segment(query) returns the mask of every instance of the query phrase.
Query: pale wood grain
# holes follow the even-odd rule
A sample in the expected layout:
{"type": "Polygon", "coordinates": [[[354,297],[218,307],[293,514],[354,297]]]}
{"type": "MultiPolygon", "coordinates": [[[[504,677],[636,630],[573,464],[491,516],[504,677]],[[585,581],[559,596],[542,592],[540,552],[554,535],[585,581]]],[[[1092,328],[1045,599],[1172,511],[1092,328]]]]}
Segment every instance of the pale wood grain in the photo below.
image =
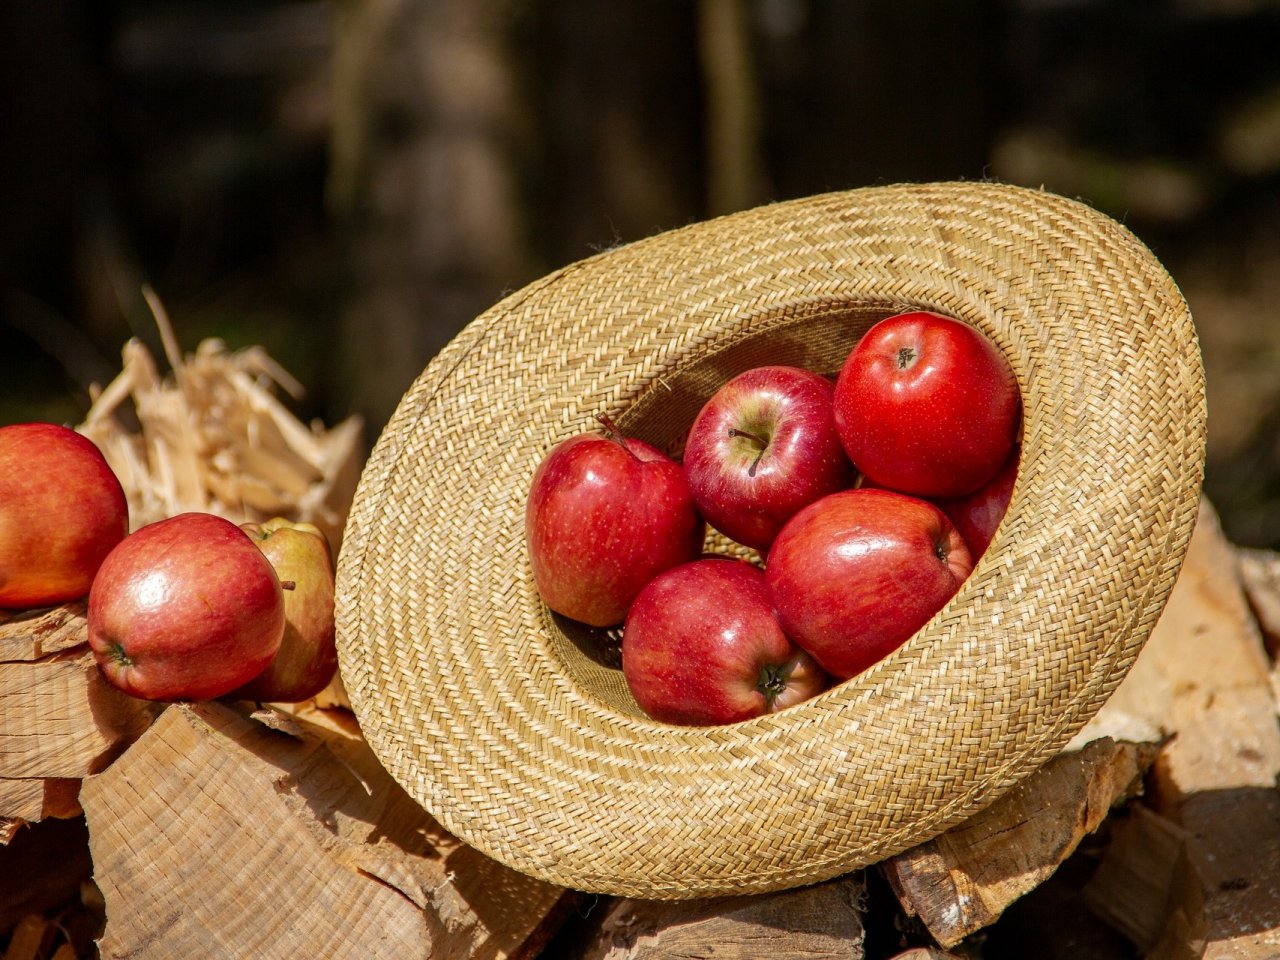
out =
{"type": "Polygon", "coordinates": [[[697,901],[665,902],[622,898],[611,903],[598,933],[580,960],[680,960],[713,957],[729,960],[802,960],[860,960],[863,956],[862,883],[855,875],[809,887],[778,893],[697,901]]]}
{"type": "Polygon", "coordinates": [[[1204,916],[1187,920],[1188,930],[1204,929],[1204,957],[1237,960],[1271,960],[1280,954],[1280,793],[1276,786],[1280,770],[1280,735],[1267,660],[1259,628],[1242,591],[1234,549],[1226,540],[1211,506],[1205,503],[1180,576],[1162,616],[1136,663],[1106,708],[1161,727],[1173,735],[1154,767],[1149,805],[1187,832],[1187,858],[1201,886],[1204,916]]]}
{"type": "Polygon", "coordinates": [[[106,899],[107,925],[101,945],[103,956],[236,958],[468,956],[517,957],[537,942],[563,891],[513,873],[453,840],[391,781],[361,739],[294,721],[288,732],[268,727],[228,704],[206,703],[171,708],[115,765],[87,781],[82,792],[97,880],[106,899]]]}

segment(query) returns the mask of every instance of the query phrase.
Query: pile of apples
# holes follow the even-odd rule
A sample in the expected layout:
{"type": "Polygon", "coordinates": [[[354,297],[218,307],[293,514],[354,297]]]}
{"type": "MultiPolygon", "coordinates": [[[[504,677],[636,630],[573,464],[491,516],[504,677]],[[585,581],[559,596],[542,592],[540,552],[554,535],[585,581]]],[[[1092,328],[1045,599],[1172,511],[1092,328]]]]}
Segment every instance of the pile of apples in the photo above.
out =
{"type": "Polygon", "coordinates": [[[916,311],[883,319],[859,338],[833,380],[794,366],[754,367],[725,382],[703,406],[688,432],[681,464],[640,440],[624,437],[603,417],[605,432],[576,435],[553,447],[535,471],[526,505],[524,533],[540,598],[556,613],[595,627],[622,626],[622,670],[636,703],[654,720],[687,726],[731,723],[792,706],[866,670],[900,647],[952,598],[989,544],[1010,500],[1017,472],[1021,405],[1016,377],[1004,355],[980,331],[951,317],[916,311]],[[707,525],[757,553],[761,562],[703,553],[707,525]]]}
{"type": "Polygon", "coordinates": [[[270,702],[297,702],[315,696],[332,680],[337,668],[334,620],[334,564],[327,538],[315,525],[279,519],[239,525],[210,513],[185,513],[148,524],[129,534],[128,506],[121,484],[96,445],[72,429],[50,423],[23,423],[0,427],[0,609],[26,610],[87,598],[88,639],[99,668],[110,683],[133,697],[162,701],[199,700],[223,697],[270,702]]]}

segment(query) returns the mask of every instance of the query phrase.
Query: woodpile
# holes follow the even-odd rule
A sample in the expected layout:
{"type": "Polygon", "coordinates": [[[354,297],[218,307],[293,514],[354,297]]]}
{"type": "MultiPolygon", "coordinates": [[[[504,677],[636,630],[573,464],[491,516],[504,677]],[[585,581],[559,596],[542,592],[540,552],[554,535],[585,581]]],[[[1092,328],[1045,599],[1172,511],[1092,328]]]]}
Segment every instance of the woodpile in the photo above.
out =
{"type": "MultiPolygon", "coordinates": [[[[1280,556],[1232,547],[1206,504],[1171,600],[1138,661],[1105,707],[1060,755],[980,814],[938,837],[875,866],[812,887],[767,895],[666,903],[592,896],[558,888],[511,871],[451,837],[389,777],[363,738],[338,684],[315,701],[292,706],[221,702],[165,705],[133,700],[103,682],[87,649],[84,603],[0,617],[0,959],[72,958],[517,957],[623,960],[689,956],[933,960],[1011,957],[1280,958],[1280,734],[1275,657],[1280,636],[1280,556]]],[[[102,392],[88,424],[128,477],[141,514],[215,508],[230,513],[304,511],[341,529],[354,447],[349,431],[292,425],[259,376],[284,380],[262,353],[232,354],[212,344],[175,363],[175,377],[162,380],[141,348],[127,348],[123,378],[102,392]],[[127,395],[136,409],[136,430],[127,429],[120,411],[127,395]],[[251,480],[255,469],[279,483],[275,494],[251,480]],[[246,471],[234,491],[216,477],[246,471]]]]}

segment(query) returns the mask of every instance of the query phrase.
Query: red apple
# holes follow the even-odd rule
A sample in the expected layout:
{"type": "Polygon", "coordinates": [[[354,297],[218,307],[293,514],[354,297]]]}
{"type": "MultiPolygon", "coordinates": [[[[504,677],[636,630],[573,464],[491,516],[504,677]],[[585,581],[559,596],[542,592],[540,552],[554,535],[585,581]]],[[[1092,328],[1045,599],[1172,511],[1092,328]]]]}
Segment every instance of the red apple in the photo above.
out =
{"type": "Polygon", "coordinates": [[[541,597],[551,610],[589,625],[608,626],[621,623],[638,592],[658,573],[699,556],[705,536],[705,524],[698,514],[682,467],[651,445],[635,439],[621,438],[610,428],[609,435],[583,434],[564,440],[549,452],[535,471],[526,504],[525,533],[535,581],[541,597]]]}
{"type": "Polygon", "coordinates": [[[236,524],[211,514],[186,513],[146,525],[121,541],[104,560],[88,596],[88,639],[100,669],[112,685],[133,696],[153,700],[203,700],[224,695],[262,673],[279,649],[286,622],[282,587],[268,559],[236,524]]]}
{"type": "MultiPolygon", "coordinates": [[[[1014,450],[993,479],[972,494],[956,498],[935,498],[930,500],[942,510],[957,529],[969,550],[975,564],[986,551],[1008,507],[1016,480],[1021,448],[1015,445],[1014,450]]],[[[858,487],[862,489],[888,489],[863,476],[858,480],[858,487]]]]}
{"type": "Polygon", "coordinates": [[[811,657],[789,640],[780,627],[770,605],[763,571],[744,561],[722,558],[702,559],[672,568],[654,578],[639,594],[626,620],[621,644],[624,677],[639,705],[653,720],[682,725],[710,725],[736,722],[792,706],[824,690],[830,681],[811,657]]]}
{"type": "Polygon", "coordinates": [[[968,324],[932,313],[912,312],[891,317],[874,325],[852,349],[840,371],[834,393],[834,419],[844,447],[860,472],[880,486],[923,497],[956,497],[966,495],[987,483],[1009,456],[1018,428],[1020,400],[1016,378],[1007,360],[987,337],[968,324]]]}
{"type": "Polygon", "coordinates": [[[325,534],[315,525],[277,517],[262,523],[244,523],[239,525],[271,563],[283,585],[293,585],[284,591],[285,629],[279,649],[267,668],[248,683],[232,692],[234,697],[259,701],[297,703],[314,697],[328,685],[337,670],[334,606],[335,575],[331,551],[325,534]]]}
{"type": "Polygon", "coordinates": [[[771,600],[783,630],[835,677],[847,680],[893,652],[945,605],[971,571],[973,562],[962,538],[939,508],[922,500],[886,490],[858,489],[837,492],[804,508],[782,529],[771,550],[766,574],[771,600]]]}
{"type": "Polygon", "coordinates": [[[94,443],[70,428],[48,423],[24,423],[0,427],[0,607],[19,609],[53,605],[85,596],[103,559],[128,533],[128,507],[121,484],[94,443]]]}
{"type": "Polygon", "coordinates": [[[740,543],[765,553],[786,521],[803,506],[853,483],[853,468],[836,433],[832,406],[833,386],[826,378],[798,367],[765,366],[747,370],[725,383],[704,405],[688,433],[683,460],[697,507],[710,525],[740,543]]]}
{"type": "Polygon", "coordinates": [[[1009,505],[1017,476],[1020,450],[1017,446],[993,479],[974,493],[964,497],[937,501],[937,505],[944,511],[963,538],[975,563],[986,551],[1009,505]]]}

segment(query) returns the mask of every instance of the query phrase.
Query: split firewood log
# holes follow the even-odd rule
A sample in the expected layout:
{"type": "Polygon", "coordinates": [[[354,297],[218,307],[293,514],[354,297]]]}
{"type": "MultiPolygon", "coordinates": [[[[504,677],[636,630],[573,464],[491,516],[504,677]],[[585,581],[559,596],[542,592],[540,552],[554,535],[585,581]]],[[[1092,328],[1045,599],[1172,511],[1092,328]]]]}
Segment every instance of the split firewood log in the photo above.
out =
{"type": "Polygon", "coordinates": [[[0,627],[0,787],[0,843],[8,842],[21,824],[49,817],[73,817],[81,813],[77,797],[81,779],[103,769],[147,728],[163,705],[133,699],[110,685],[100,674],[88,646],[84,603],[75,603],[46,610],[4,614],[0,627]]]}
{"type": "Polygon", "coordinates": [[[1104,917],[1139,946],[1169,960],[1202,942],[1207,956],[1271,957],[1280,943],[1280,798],[1280,734],[1261,635],[1243,593],[1232,548],[1206,502],[1170,602],[1141,654],[1115,694],[1058,758],[990,808],[933,841],[885,862],[884,869],[908,913],[918,915],[940,943],[948,947],[994,920],[1009,903],[1044,880],[1113,807],[1142,789],[1142,774],[1150,765],[1150,809],[1130,817],[1090,897],[1104,917]],[[1127,902],[1112,889],[1115,879],[1137,870],[1133,852],[1165,859],[1147,875],[1154,890],[1130,890],[1130,899],[1147,908],[1123,920],[1100,904],[1127,902]],[[1101,767],[1088,761],[1101,751],[1110,759],[1101,767]]]}
{"type": "Polygon", "coordinates": [[[557,906],[566,891],[513,872],[452,838],[396,785],[361,738],[279,713],[269,727],[239,706],[212,702],[170,707],[130,750],[102,773],[86,781],[82,794],[97,882],[105,898],[107,921],[101,945],[102,956],[236,958],[350,957],[365,960],[406,956],[517,957],[532,955],[558,917],[557,906]]]}
{"type": "Polygon", "coordinates": [[[1234,548],[1227,542],[1212,507],[1205,502],[1178,582],[1151,638],[1105,709],[1164,728],[1171,736],[1154,765],[1145,804],[1181,831],[1187,862],[1198,888],[1191,894],[1176,870],[1169,874],[1167,922],[1203,936],[1203,957],[1260,960],[1280,955],[1280,734],[1262,637],[1242,589],[1234,548]]]}
{"type": "Polygon", "coordinates": [[[612,901],[582,960],[658,960],[677,957],[713,956],[727,960],[754,960],[765,956],[774,960],[860,960],[863,956],[862,883],[858,875],[851,875],[797,890],[751,896],[716,898],[699,901],[663,902],[622,898],[612,901]]]}
{"type": "Polygon", "coordinates": [[[1092,912],[1125,936],[1149,960],[1189,960],[1201,956],[1204,946],[1204,899],[1202,886],[1188,859],[1188,833],[1182,828],[1138,802],[1113,822],[1108,845],[1096,870],[1082,890],[1082,898],[1092,912]]]}
{"type": "Polygon", "coordinates": [[[1246,598],[1257,622],[1270,657],[1274,660],[1280,657],[1280,553],[1269,550],[1240,548],[1238,552],[1240,575],[1246,598]]]}
{"type": "Polygon", "coordinates": [[[1012,902],[1038,886],[1066,860],[1086,836],[1096,830],[1111,809],[1134,795],[1141,787],[1143,775],[1156,757],[1157,743],[1131,744],[1104,739],[1092,741],[1081,750],[1064,752],[983,811],[936,838],[885,861],[881,867],[907,915],[919,917],[934,938],[945,947],[956,946],[962,939],[994,922],[1012,902]]]}

